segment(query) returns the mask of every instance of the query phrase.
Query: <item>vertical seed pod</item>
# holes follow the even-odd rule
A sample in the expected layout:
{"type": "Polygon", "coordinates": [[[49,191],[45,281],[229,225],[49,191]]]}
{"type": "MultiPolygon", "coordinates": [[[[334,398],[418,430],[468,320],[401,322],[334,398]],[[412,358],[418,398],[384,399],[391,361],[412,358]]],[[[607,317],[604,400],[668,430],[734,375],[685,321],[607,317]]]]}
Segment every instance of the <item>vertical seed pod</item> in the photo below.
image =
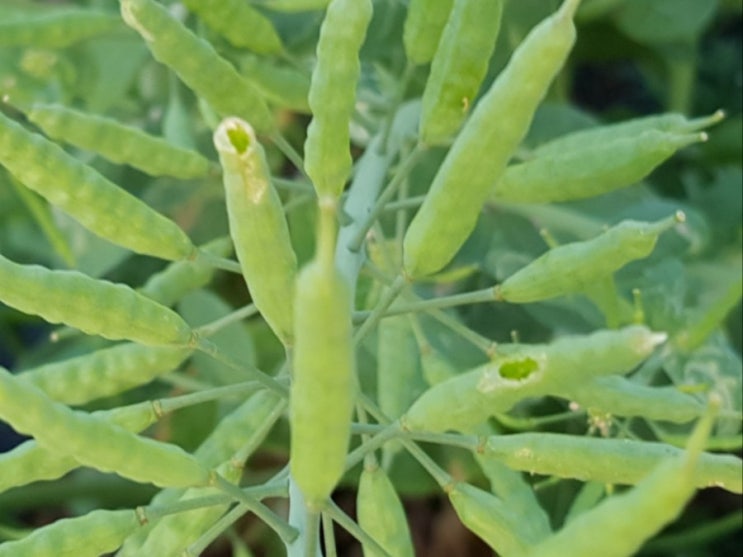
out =
{"type": "Polygon", "coordinates": [[[620,140],[637,138],[646,132],[653,131],[684,135],[699,131],[721,121],[726,114],[720,110],[711,115],[693,119],[688,119],[683,115],[675,113],[669,113],[647,116],[628,120],[617,123],[580,130],[561,136],[539,146],[532,151],[533,157],[541,157],[556,156],[574,151],[578,151],[595,146],[620,140]]]}
{"type": "Polygon", "coordinates": [[[305,114],[311,114],[308,100],[310,80],[306,74],[288,65],[280,65],[274,60],[264,57],[252,55],[245,55],[240,57],[239,66],[241,73],[263,96],[269,103],[277,107],[284,108],[305,114]]]}
{"type": "Polygon", "coordinates": [[[0,113],[0,161],[18,180],[44,197],[52,204],[59,207],[94,233],[116,244],[136,252],[171,260],[185,259],[194,255],[196,249],[180,227],[98,173],[40,135],[30,132],[0,113]]]}
{"type": "MultiPolygon", "coordinates": [[[[0,493],[12,488],[39,481],[57,479],[80,466],[79,462],[72,457],[59,455],[41,446],[34,440],[28,440],[17,447],[5,453],[0,453],[0,493]]],[[[96,412],[92,415],[108,421],[134,433],[139,433],[157,421],[158,417],[152,404],[147,402],[109,410],[96,412]]]]}
{"type": "Polygon", "coordinates": [[[643,179],[678,150],[691,144],[706,140],[706,134],[702,133],[682,135],[650,130],[636,137],[628,137],[609,142],[592,144],[581,149],[543,157],[539,157],[509,167],[492,189],[490,200],[521,203],[547,203],[580,199],[599,195],[634,184],[643,179]]]}
{"type": "Polygon", "coordinates": [[[309,103],[313,116],[307,131],[305,146],[305,168],[319,196],[340,196],[352,167],[349,126],[356,98],[356,88],[360,72],[360,66],[358,54],[365,37],[367,28],[372,16],[372,0],[332,0],[328,8],[321,28],[317,51],[317,63],[312,75],[309,96],[309,103]]]}
{"type": "MultiPolygon", "coordinates": [[[[359,526],[376,541],[387,553],[396,557],[414,557],[414,550],[405,511],[393,485],[384,471],[376,465],[372,468],[365,467],[360,477],[357,498],[357,513],[359,526]]],[[[381,557],[378,553],[370,548],[363,547],[364,557],[381,557]]]]}
{"type": "Polygon", "coordinates": [[[0,22],[0,46],[4,47],[15,46],[32,46],[36,48],[63,48],[88,39],[116,31],[123,30],[119,18],[111,14],[91,10],[73,9],[66,9],[38,15],[12,18],[0,22]]]}
{"type": "Polygon", "coordinates": [[[27,112],[28,119],[42,129],[46,135],[52,138],[98,154],[112,162],[129,165],[153,176],[160,176],[164,175],[187,179],[206,176],[212,167],[210,161],[195,151],[176,146],[159,137],[153,136],[137,128],[124,125],[110,118],[89,114],[60,105],[35,104],[27,112]]]}
{"type": "Polygon", "coordinates": [[[274,127],[272,117],[264,101],[250,83],[240,76],[232,65],[218,55],[209,43],[199,38],[169,14],[165,8],[150,0],[121,0],[121,11],[124,21],[141,35],[155,58],[172,69],[183,82],[221,114],[238,116],[249,121],[261,133],[270,133],[274,127]]]}
{"type": "Polygon", "coordinates": [[[350,435],[350,420],[354,399],[355,365],[353,348],[349,286],[330,260],[314,260],[301,271],[297,283],[295,310],[295,334],[294,371],[290,397],[291,448],[290,457],[291,472],[309,507],[316,509],[326,500],[343,474],[350,435]]]}
{"type": "Polygon", "coordinates": [[[403,39],[406,56],[412,63],[420,65],[430,62],[433,58],[451,11],[454,0],[410,0],[403,30],[403,39]]]}
{"type": "Polygon", "coordinates": [[[487,71],[490,58],[495,47],[503,8],[503,0],[454,0],[454,4],[431,65],[431,71],[423,94],[419,136],[422,143],[429,145],[445,143],[456,133],[472,105],[487,71]]]}
{"type": "Polygon", "coordinates": [[[712,417],[708,414],[696,427],[683,456],[664,461],[632,489],[622,494],[608,498],[591,510],[580,515],[552,536],[531,549],[528,557],[561,557],[565,555],[584,557],[599,555],[610,557],[623,557],[634,555],[647,540],[678,517],[695,492],[694,478],[700,454],[712,425],[712,417]]]}
{"type": "MultiPolygon", "coordinates": [[[[187,294],[207,285],[214,275],[216,270],[214,266],[209,264],[202,259],[173,262],[160,272],[150,276],[144,285],[138,289],[140,293],[157,302],[167,307],[171,306],[181,299],[187,294]]],[[[228,237],[222,237],[214,240],[199,248],[203,252],[220,257],[227,257],[233,252],[232,240],[228,237]]]]}
{"type": "Polygon", "coordinates": [[[238,259],[255,304],[278,337],[288,346],[292,343],[294,314],[293,309],[294,287],[297,271],[297,264],[280,198],[271,183],[270,173],[263,149],[256,137],[253,128],[245,122],[236,118],[228,118],[222,122],[215,132],[214,141],[222,166],[230,228],[238,259]]]}
{"type": "Polygon", "coordinates": [[[631,261],[647,257],[653,250],[660,234],[685,219],[684,214],[680,212],[673,216],[654,223],[626,220],[590,240],[570,243],[550,250],[509,277],[501,284],[495,287],[495,295],[497,299],[513,303],[530,303],[586,290],[598,280],[610,276],[616,271],[631,261]]]}
{"type": "Polygon", "coordinates": [[[531,535],[519,516],[514,514],[503,502],[492,494],[462,482],[457,482],[447,489],[449,499],[462,524],[486,543],[500,555],[513,556],[523,556],[533,540],[531,535]]]}
{"type": "Polygon", "coordinates": [[[404,270],[413,279],[438,272],[451,260],[472,231],[492,185],[504,171],[507,163],[527,132],[535,111],[553,79],[564,63],[575,39],[575,29],[571,19],[581,0],[565,0],[559,11],[535,27],[514,53],[509,63],[477,105],[472,115],[463,128],[436,175],[426,199],[408,228],[404,241],[404,270]]]}
{"type": "Polygon", "coordinates": [[[0,557],[95,557],[115,551],[130,533],[136,530],[141,524],[136,512],[130,508],[126,510],[95,510],[85,515],[73,518],[60,519],[49,525],[38,529],[21,539],[0,544],[0,557]]]}
{"type": "Polygon", "coordinates": [[[25,313],[38,315],[52,323],[63,323],[88,333],[114,340],[126,339],[152,346],[163,345],[191,346],[194,342],[194,332],[180,316],[171,310],[147,298],[125,285],[94,279],[75,271],[52,271],[40,266],[17,264],[0,255],[0,284],[4,285],[0,293],[0,301],[25,313]]]}
{"type": "Polygon", "coordinates": [[[408,409],[415,395],[416,381],[419,356],[413,333],[407,316],[396,316],[383,319],[378,327],[377,368],[377,398],[381,411],[393,420],[399,417],[408,409]]]}
{"type": "Polygon", "coordinates": [[[193,457],[178,447],[138,436],[118,426],[84,412],[73,411],[63,405],[53,402],[38,389],[19,380],[0,367],[0,416],[19,432],[33,436],[41,446],[59,454],[73,457],[81,464],[106,472],[113,472],[135,481],[152,483],[159,486],[188,487],[209,485],[212,474],[193,457]],[[35,412],[29,412],[28,408],[34,408],[35,412]]]}
{"type": "Polygon", "coordinates": [[[246,48],[261,54],[280,54],[283,50],[283,45],[280,37],[269,19],[251,5],[240,0],[184,0],[184,5],[206,23],[208,27],[223,37],[234,46],[241,48],[246,48]]]}
{"type": "Polygon", "coordinates": [[[145,346],[134,343],[125,343],[59,362],[44,365],[24,372],[18,375],[19,380],[32,384],[43,391],[50,399],[69,405],[80,405],[96,399],[114,395],[148,383],[154,379],[177,368],[189,357],[194,349],[189,347],[161,347],[145,346]]]}

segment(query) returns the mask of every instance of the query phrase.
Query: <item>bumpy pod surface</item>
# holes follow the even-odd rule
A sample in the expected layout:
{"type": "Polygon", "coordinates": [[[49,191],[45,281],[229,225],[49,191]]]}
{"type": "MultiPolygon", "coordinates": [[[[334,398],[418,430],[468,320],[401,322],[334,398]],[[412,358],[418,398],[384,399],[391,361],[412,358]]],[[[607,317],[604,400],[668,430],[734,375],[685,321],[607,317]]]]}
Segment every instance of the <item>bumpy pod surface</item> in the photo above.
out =
{"type": "Polygon", "coordinates": [[[449,17],[454,0],[411,0],[408,5],[408,10],[404,25],[403,38],[405,50],[408,59],[415,64],[426,64],[432,60],[449,17]]]}

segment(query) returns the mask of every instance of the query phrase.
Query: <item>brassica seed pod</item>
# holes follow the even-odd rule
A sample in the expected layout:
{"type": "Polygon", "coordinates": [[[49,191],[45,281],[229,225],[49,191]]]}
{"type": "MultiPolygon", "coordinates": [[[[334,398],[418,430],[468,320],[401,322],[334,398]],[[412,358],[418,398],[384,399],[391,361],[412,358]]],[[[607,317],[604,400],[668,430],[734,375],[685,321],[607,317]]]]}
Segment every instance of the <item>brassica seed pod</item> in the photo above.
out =
{"type": "Polygon", "coordinates": [[[403,41],[407,57],[412,63],[420,65],[430,62],[433,58],[451,11],[454,0],[410,0],[403,32],[403,41]]]}

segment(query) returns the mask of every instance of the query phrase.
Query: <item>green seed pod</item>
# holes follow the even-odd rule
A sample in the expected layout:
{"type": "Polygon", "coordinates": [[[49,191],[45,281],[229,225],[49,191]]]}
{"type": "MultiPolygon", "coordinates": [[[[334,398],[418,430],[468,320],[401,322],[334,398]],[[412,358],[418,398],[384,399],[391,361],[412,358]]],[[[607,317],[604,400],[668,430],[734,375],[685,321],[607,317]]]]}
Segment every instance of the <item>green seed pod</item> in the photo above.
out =
{"type": "Polygon", "coordinates": [[[295,335],[294,368],[290,399],[291,448],[290,461],[291,473],[310,508],[318,508],[330,494],[343,474],[350,433],[350,421],[354,398],[355,364],[353,347],[349,287],[339,271],[325,260],[316,260],[307,265],[300,273],[297,283],[295,310],[295,335]]]}
{"type": "Polygon", "coordinates": [[[206,25],[236,47],[249,49],[260,54],[280,54],[283,50],[283,45],[280,37],[270,20],[249,4],[240,0],[184,0],[184,5],[206,23],[206,25]]]}
{"type": "Polygon", "coordinates": [[[378,327],[377,370],[377,400],[381,410],[385,415],[394,420],[403,414],[414,400],[419,356],[414,336],[407,316],[396,316],[383,319],[378,327]]]}
{"type": "MultiPolygon", "coordinates": [[[[138,289],[140,293],[157,302],[167,307],[171,306],[182,299],[185,295],[207,285],[215,274],[215,267],[202,259],[173,262],[160,272],[150,276],[144,285],[138,289]]],[[[232,240],[228,237],[222,237],[214,240],[200,247],[201,251],[220,257],[227,257],[233,252],[232,240]]]]}
{"type": "Polygon", "coordinates": [[[497,40],[503,8],[503,0],[455,0],[452,10],[432,62],[430,74],[423,95],[419,136],[422,143],[429,145],[445,143],[456,133],[473,104],[487,71],[489,62],[497,40]]]}
{"type": "Polygon", "coordinates": [[[359,51],[364,40],[373,9],[371,0],[333,0],[328,7],[321,29],[317,50],[317,64],[313,72],[309,94],[309,103],[313,116],[307,131],[305,146],[305,170],[311,179],[319,196],[339,197],[352,168],[349,125],[355,103],[357,82],[360,74],[359,51]]]}
{"type": "Polygon", "coordinates": [[[37,104],[27,111],[28,118],[52,138],[98,154],[115,163],[127,164],[154,176],[166,175],[186,179],[204,177],[210,172],[211,162],[197,152],[174,145],[161,138],[150,135],[137,128],[126,126],[110,118],[89,114],[60,105],[47,105],[37,104]]]}
{"type": "Polygon", "coordinates": [[[438,432],[451,429],[468,432],[495,414],[506,412],[524,398],[556,394],[591,377],[629,372],[646,358],[658,344],[665,340],[665,335],[652,332],[641,326],[633,326],[618,330],[599,331],[590,335],[564,337],[548,345],[524,345],[502,346],[492,362],[442,382],[427,390],[412,406],[401,421],[406,429],[438,432]]]}
{"type": "Polygon", "coordinates": [[[274,128],[273,119],[265,103],[253,86],[238,74],[234,67],[218,55],[209,43],[199,38],[169,14],[165,8],[151,0],[121,0],[121,12],[125,22],[141,35],[155,58],[172,69],[186,85],[224,116],[233,115],[249,121],[261,133],[270,133],[274,128]]]}
{"type": "Polygon", "coordinates": [[[240,56],[239,67],[241,72],[265,98],[270,104],[305,114],[311,114],[308,100],[310,80],[306,74],[290,66],[278,65],[276,61],[263,57],[251,55],[240,56]]]}
{"type": "Polygon", "coordinates": [[[40,135],[32,133],[0,113],[0,161],[18,180],[44,197],[52,204],[58,206],[94,233],[116,244],[140,253],[172,260],[186,259],[194,255],[196,249],[181,228],[124,190],[120,188],[40,135]]]}
{"type": "Polygon", "coordinates": [[[454,509],[463,525],[485,542],[500,555],[513,556],[524,555],[532,540],[529,530],[525,526],[520,516],[516,515],[499,499],[492,494],[465,483],[458,482],[448,489],[448,497],[454,509]]]}
{"type": "Polygon", "coordinates": [[[492,190],[490,200],[523,203],[546,203],[573,200],[599,195],[634,184],[643,179],[679,149],[706,139],[706,133],[680,135],[650,130],[635,138],[623,138],[607,143],[593,144],[587,148],[544,157],[538,157],[508,168],[492,190]]]}
{"type": "Polygon", "coordinates": [[[474,228],[478,217],[493,184],[505,170],[508,161],[528,130],[534,113],[553,79],[564,63],[576,37],[572,17],[581,0],[565,0],[559,11],[535,27],[514,53],[509,63],[477,105],[472,115],[463,128],[436,175],[426,199],[411,223],[404,240],[404,270],[410,277],[417,278],[432,274],[442,269],[454,256],[474,228]]]}
{"type": "Polygon", "coordinates": [[[653,250],[660,234],[686,218],[680,211],[675,216],[653,223],[626,220],[590,240],[563,245],[550,250],[509,277],[501,284],[496,287],[495,295],[497,299],[513,303],[529,303],[577,292],[584,291],[598,280],[610,276],[616,271],[631,261],[647,257],[653,250]]]}
{"type": "Polygon", "coordinates": [[[0,416],[19,432],[33,436],[41,446],[61,455],[72,456],[81,464],[106,472],[113,472],[135,481],[152,483],[159,486],[188,487],[209,485],[212,474],[193,457],[178,447],[138,436],[118,426],[84,412],[73,411],[63,405],[52,401],[38,389],[19,380],[0,367],[0,416]]]}
{"type": "Polygon", "coordinates": [[[64,48],[84,40],[116,31],[122,30],[120,19],[113,15],[92,10],[74,9],[65,9],[39,15],[10,18],[0,23],[0,47],[21,46],[31,46],[37,48],[64,48]]]}
{"type": "Polygon", "coordinates": [[[403,32],[403,38],[406,55],[411,62],[419,65],[429,63],[433,58],[451,11],[454,0],[410,0],[403,32]]]}
{"type": "Polygon", "coordinates": [[[265,154],[250,125],[236,118],[228,118],[222,122],[215,132],[214,141],[223,169],[223,175],[231,233],[243,273],[255,304],[278,337],[287,345],[292,344],[294,313],[293,307],[294,288],[297,272],[297,263],[281,201],[272,185],[265,154]]]}
{"type": "MultiPolygon", "coordinates": [[[[371,469],[365,467],[360,477],[357,498],[357,513],[359,525],[368,534],[389,554],[398,557],[414,557],[414,550],[405,511],[393,485],[386,474],[381,468],[375,466],[371,469]]],[[[363,551],[365,557],[381,557],[378,553],[364,546],[363,551]]]]}
{"type": "Polygon", "coordinates": [[[325,9],[330,2],[330,0],[262,0],[261,4],[267,8],[275,11],[291,13],[297,12],[318,10],[325,9]]]}
{"type": "Polygon", "coordinates": [[[194,346],[194,334],[191,328],[173,311],[147,298],[125,285],[94,279],[75,271],[53,271],[40,266],[17,264],[0,255],[0,284],[4,285],[0,293],[0,301],[25,313],[38,315],[52,323],[63,323],[89,334],[99,335],[112,340],[126,339],[152,346],[163,345],[194,346]]]}
{"type": "Polygon", "coordinates": [[[127,508],[127,510],[95,510],[83,516],[58,520],[47,526],[38,529],[21,539],[0,544],[0,557],[95,557],[112,552],[120,546],[126,537],[140,526],[140,522],[135,511],[127,508]]]}
{"type": "Polygon", "coordinates": [[[53,400],[70,405],[80,405],[96,399],[114,395],[148,383],[159,376],[174,370],[189,357],[194,348],[186,347],[154,347],[131,343],[125,343],[88,354],[63,361],[44,365],[24,372],[18,375],[19,380],[32,384],[43,391],[53,400]]]}

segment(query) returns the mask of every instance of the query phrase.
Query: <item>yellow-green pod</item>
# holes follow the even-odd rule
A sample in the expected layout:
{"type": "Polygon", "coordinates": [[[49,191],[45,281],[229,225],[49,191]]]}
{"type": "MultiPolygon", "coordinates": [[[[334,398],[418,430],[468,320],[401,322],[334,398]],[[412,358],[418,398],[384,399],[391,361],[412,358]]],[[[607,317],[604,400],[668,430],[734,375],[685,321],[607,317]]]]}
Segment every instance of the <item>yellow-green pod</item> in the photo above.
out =
{"type": "Polygon", "coordinates": [[[234,67],[217,53],[209,43],[197,37],[180,22],[170,15],[164,7],[151,0],[121,0],[121,11],[124,21],[141,35],[155,58],[172,69],[185,84],[223,116],[237,116],[250,122],[261,133],[268,133],[274,130],[273,118],[264,101],[251,84],[238,74],[234,67]]]}
{"type": "Polygon", "coordinates": [[[678,213],[672,217],[653,223],[626,220],[590,240],[563,245],[550,250],[509,277],[501,284],[496,287],[495,295],[497,299],[513,303],[529,303],[583,291],[600,279],[611,275],[629,262],[646,257],[652,252],[661,233],[685,219],[683,213],[678,213]]]}
{"type": "Polygon", "coordinates": [[[133,509],[119,510],[107,510],[99,509],[78,517],[61,519],[47,526],[37,529],[24,538],[0,544],[0,557],[98,557],[116,550],[123,542],[125,538],[142,525],[133,509]]]}
{"type": "Polygon", "coordinates": [[[223,37],[234,46],[241,48],[246,48],[261,54],[280,54],[283,50],[283,45],[280,37],[270,20],[259,11],[243,0],[184,0],[184,5],[206,23],[207,26],[223,37]]]}
{"type": "Polygon", "coordinates": [[[0,22],[0,46],[4,47],[15,46],[31,46],[37,48],[63,48],[88,39],[124,29],[119,18],[114,15],[98,11],[78,9],[63,9],[31,16],[12,17],[0,22]]]}
{"type": "Polygon", "coordinates": [[[60,105],[49,105],[35,104],[27,112],[28,118],[43,130],[45,134],[52,138],[98,154],[115,163],[127,164],[154,176],[166,175],[186,179],[196,178],[206,176],[212,167],[210,161],[198,153],[172,144],[162,138],[151,135],[137,128],[126,126],[110,118],[89,114],[60,105]]]}
{"type": "Polygon", "coordinates": [[[214,141],[223,169],[223,177],[231,234],[245,279],[255,304],[278,337],[287,345],[292,344],[294,313],[294,288],[297,272],[297,263],[281,201],[271,182],[270,173],[263,149],[249,124],[237,118],[228,118],[222,122],[215,132],[214,141]]]}
{"type": "Polygon", "coordinates": [[[312,75],[309,97],[309,103],[313,116],[307,131],[305,146],[305,170],[311,179],[319,197],[326,196],[339,197],[352,169],[349,126],[355,103],[357,82],[360,74],[359,51],[365,38],[367,28],[372,16],[372,0],[332,0],[328,8],[321,28],[317,51],[317,63],[312,75]]]}
{"type": "Polygon", "coordinates": [[[292,475],[310,508],[319,508],[329,496],[343,474],[350,435],[351,415],[354,401],[355,365],[352,337],[350,294],[347,282],[331,261],[314,260],[301,271],[297,283],[295,306],[295,341],[293,374],[290,397],[290,416],[291,432],[290,465],[292,475]]]}
{"type": "MultiPolygon", "coordinates": [[[[397,557],[414,557],[414,550],[405,511],[394,487],[386,473],[375,464],[373,467],[365,467],[360,477],[357,498],[357,513],[359,526],[368,534],[390,555],[397,557]]],[[[364,557],[381,557],[379,553],[370,548],[363,546],[364,557]]]]}
{"type": "Polygon", "coordinates": [[[433,58],[451,11],[454,0],[411,0],[408,5],[408,9],[403,31],[403,39],[406,56],[412,63],[420,65],[430,62],[433,58]]]}
{"type": "Polygon", "coordinates": [[[514,53],[509,63],[477,105],[456,140],[435,177],[429,192],[407,231],[404,240],[404,271],[410,278],[417,278],[432,274],[440,270],[451,260],[473,230],[493,183],[501,176],[509,160],[528,130],[534,113],[547,91],[554,77],[563,65],[575,41],[575,28],[571,19],[581,0],[565,0],[559,11],[535,27],[514,53]]]}
{"type": "Polygon", "coordinates": [[[94,233],[116,244],[140,253],[171,260],[188,259],[196,253],[196,248],[180,227],[98,173],[93,169],[68,154],[58,146],[39,135],[29,131],[0,113],[0,161],[18,180],[44,197],[52,204],[62,209],[94,233]]]}
{"type": "Polygon", "coordinates": [[[419,136],[421,142],[427,145],[446,143],[458,130],[473,104],[488,68],[489,62],[497,40],[503,8],[503,0],[455,0],[454,4],[431,65],[431,71],[423,94],[419,136]]]}
{"type": "Polygon", "coordinates": [[[79,329],[89,334],[99,335],[113,340],[127,339],[147,345],[169,345],[190,346],[194,345],[194,333],[190,327],[178,314],[142,295],[125,285],[94,279],[76,271],[53,271],[37,265],[21,265],[13,262],[0,255],[0,301],[25,313],[37,315],[52,323],[62,323],[79,329]]]}

